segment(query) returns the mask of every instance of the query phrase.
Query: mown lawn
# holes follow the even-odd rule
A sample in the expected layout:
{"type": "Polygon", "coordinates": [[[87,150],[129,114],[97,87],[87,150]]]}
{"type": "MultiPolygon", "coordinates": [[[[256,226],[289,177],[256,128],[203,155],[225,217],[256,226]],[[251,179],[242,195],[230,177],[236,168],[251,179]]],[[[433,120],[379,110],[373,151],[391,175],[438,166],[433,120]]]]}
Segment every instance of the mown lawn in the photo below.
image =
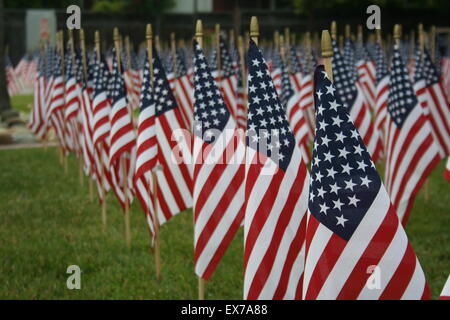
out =
{"type": "MultiPolygon", "coordinates": [[[[69,174],[64,175],[56,148],[0,151],[0,242],[0,299],[197,299],[197,281],[193,271],[193,239],[192,212],[186,212],[179,215],[161,229],[162,277],[160,284],[155,280],[154,260],[149,248],[149,237],[143,215],[138,204],[134,203],[131,211],[132,237],[132,249],[128,250],[125,242],[123,216],[115,198],[110,194],[108,201],[108,223],[105,233],[102,228],[100,207],[97,202],[89,202],[89,190],[86,178],[81,188],[78,177],[78,168],[74,158],[69,158],[69,174]],[[74,263],[82,269],[81,290],[68,290],[66,286],[66,268],[74,263]]],[[[434,297],[438,296],[450,270],[450,185],[442,177],[443,163],[434,171],[429,183],[429,200],[425,203],[423,192],[419,193],[407,230],[409,236],[427,275],[434,297]]],[[[206,288],[206,299],[241,299],[243,278],[243,236],[241,230],[206,288]]]]}

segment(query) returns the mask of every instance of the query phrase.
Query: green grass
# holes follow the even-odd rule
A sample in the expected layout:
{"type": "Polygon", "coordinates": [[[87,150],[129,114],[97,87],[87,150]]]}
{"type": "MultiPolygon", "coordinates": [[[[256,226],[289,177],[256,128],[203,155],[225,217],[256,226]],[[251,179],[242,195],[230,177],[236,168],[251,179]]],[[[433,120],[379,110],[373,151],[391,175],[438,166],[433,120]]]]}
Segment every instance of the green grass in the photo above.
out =
{"type": "MultiPolygon", "coordinates": [[[[194,274],[192,212],[184,212],[162,227],[161,236],[162,279],[159,284],[155,279],[154,259],[149,250],[149,234],[145,224],[145,219],[137,201],[131,208],[132,249],[128,250],[125,241],[123,215],[115,197],[110,193],[107,205],[108,223],[105,233],[102,229],[100,205],[89,202],[89,188],[85,178],[84,187],[80,187],[77,165],[73,158],[69,158],[69,173],[66,177],[59,162],[57,149],[30,149],[7,151],[0,151],[0,208],[0,299],[197,299],[197,280],[194,274]],[[74,263],[82,269],[81,290],[68,290],[66,286],[66,268],[74,263]]],[[[243,248],[242,231],[240,231],[217,271],[207,286],[207,299],[238,299],[242,298],[243,248]]]]}
{"type": "Polygon", "coordinates": [[[33,101],[33,95],[29,94],[31,95],[18,95],[11,98],[11,104],[16,110],[26,114],[31,112],[32,105],[33,101]]]}
{"type": "MultiPolygon", "coordinates": [[[[197,280],[194,274],[192,212],[183,212],[161,228],[162,278],[159,284],[155,279],[154,259],[149,250],[149,236],[139,204],[135,202],[131,210],[132,250],[127,249],[125,242],[123,215],[113,195],[109,195],[107,207],[108,223],[105,232],[102,228],[100,205],[89,201],[89,190],[86,178],[82,188],[79,183],[77,166],[74,158],[69,158],[69,174],[64,176],[56,148],[0,151],[0,218],[0,299],[197,299],[197,280]],[[74,263],[82,269],[81,290],[70,290],[66,289],[67,267],[74,263]]],[[[422,192],[418,195],[407,230],[409,236],[428,278],[434,297],[439,295],[450,269],[450,211],[450,185],[441,177],[444,163],[440,163],[429,181],[430,200],[426,203],[422,192]]],[[[241,229],[216,272],[206,286],[206,299],[241,299],[243,280],[243,237],[241,229]]]]}

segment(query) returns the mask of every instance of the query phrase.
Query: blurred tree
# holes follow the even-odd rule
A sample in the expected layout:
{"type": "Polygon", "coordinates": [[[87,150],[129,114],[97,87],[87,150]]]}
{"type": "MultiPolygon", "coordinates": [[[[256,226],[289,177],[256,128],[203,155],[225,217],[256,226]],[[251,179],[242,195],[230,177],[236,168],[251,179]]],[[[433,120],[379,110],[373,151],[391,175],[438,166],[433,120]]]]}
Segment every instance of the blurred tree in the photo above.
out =
{"type": "Polygon", "coordinates": [[[10,99],[7,90],[6,76],[5,69],[5,55],[4,32],[4,4],[3,0],[0,0],[0,114],[6,111],[11,109],[10,99]]]}
{"type": "Polygon", "coordinates": [[[5,0],[4,2],[5,8],[15,8],[13,9],[20,8],[20,9],[27,8],[65,8],[70,5],[75,4],[80,5],[84,1],[72,0],[62,0],[58,1],[44,0],[5,0]]]}
{"type": "Polygon", "coordinates": [[[338,8],[349,8],[347,9],[367,7],[372,4],[378,5],[382,8],[415,9],[432,9],[441,10],[450,9],[450,1],[446,0],[407,0],[409,1],[401,0],[329,0],[292,0],[292,3],[297,13],[306,14],[313,14],[317,13],[321,10],[330,10],[338,8]]]}
{"type": "Polygon", "coordinates": [[[92,7],[92,11],[101,12],[132,12],[151,13],[156,14],[161,13],[171,8],[175,5],[175,0],[98,0],[100,1],[95,1],[92,7]]]}
{"type": "Polygon", "coordinates": [[[150,12],[157,14],[165,11],[171,8],[175,5],[175,0],[98,0],[94,1],[90,0],[62,0],[58,1],[48,0],[4,0],[5,4],[5,8],[65,8],[70,5],[74,4],[78,5],[85,10],[91,10],[97,12],[141,12],[146,13],[150,12]]]}

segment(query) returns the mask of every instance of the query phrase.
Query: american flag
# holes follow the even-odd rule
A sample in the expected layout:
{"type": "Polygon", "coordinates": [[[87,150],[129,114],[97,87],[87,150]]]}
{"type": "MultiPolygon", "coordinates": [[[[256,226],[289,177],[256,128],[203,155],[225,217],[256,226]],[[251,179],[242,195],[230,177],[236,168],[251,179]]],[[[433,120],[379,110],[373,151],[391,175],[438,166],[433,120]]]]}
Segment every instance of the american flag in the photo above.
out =
{"type": "Polygon", "coordinates": [[[301,87],[302,72],[297,50],[296,46],[291,46],[288,57],[289,61],[290,69],[290,74],[291,80],[294,85],[294,89],[297,91],[300,91],[301,87]]]}
{"type": "Polygon", "coordinates": [[[38,64],[37,74],[34,86],[34,93],[33,104],[28,125],[28,127],[33,134],[37,137],[41,139],[45,137],[46,131],[46,121],[45,98],[45,90],[44,57],[40,56],[38,64]]]}
{"type": "Polygon", "coordinates": [[[8,55],[6,53],[5,56],[5,69],[7,85],[8,93],[10,97],[14,96],[20,93],[21,92],[21,88],[18,79],[17,74],[8,55]]]}
{"type": "MultiPolygon", "coordinates": [[[[355,46],[354,41],[350,38],[346,38],[345,41],[343,51],[343,61],[347,70],[349,74],[350,79],[353,79],[353,81],[357,81],[358,77],[358,73],[356,67],[355,46]]],[[[333,46],[336,47],[337,49],[337,46],[333,46]]]]}
{"type": "Polygon", "coordinates": [[[223,97],[232,117],[236,120],[237,114],[237,82],[238,80],[236,70],[233,65],[233,62],[230,55],[227,47],[223,38],[224,37],[220,37],[220,52],[221,70],[218,70],[218,83],[223,97]]]}
{"type": "Polygon", "coordinates": [[[110,116],[111,129],[110,132],[110,143],[109,160],[110,170],[116,183],[119,187],[120,192],[116,194],[121,205],[125,209],[126,202],[131,203],[133,196],[132,192],[133,188],[132,182],[132,178],[134,174],[134,168],[131,166],[135,164],[135,136],[130,108],[128,105],[124,81],[121,74],[119,73],[117,57],[115,53],[115,49],[113,49],[112,89],[112,108],[110,116]],[[125,196],[125,186],[128,192],[125,196]]]}
{"type": "Polygon", "coordinates": [[[362,42],[357,44],[355,54],[357,71],[358,73],[358,80],[360,84],[364,94],[367,102],[371,110],[375,110],[376,88],[376,76],[375,65],[368,53],[366,48],[362,42]]]}
{"type": "MultiPolygon", "coordinates": [[[[45,104],[45,114],[48,114],[48,111],[51,103],[53,83],[54,80],[53,69],[54,64],[53,63],[54,59],[55,51],[54,47],[48,46],[46,55],[45,60],[45,72],[44,70],[45,76],[44,74],[45,82],[44,96],[45,104]]],[[[47,131],[49,130],[51,126],[47,123],[46,129],[47,131]]]]}
{"type": "Polygon", "coordinates": [[[376,89],[375,112],[375,127],[383,141],[385,136],[384,133],[387,111],[387,107],[389,87],[389,75],[386,60],[381,44],[377,43],[375,46],[376,72],[376,89]]]}
{"type": "Polygon", "coordinates": [[[308,144],[310,140],[307,118],[304,112],[305,111],[300,108],[301,92],[294,93],[288,71],[284,62],[281,62],[282,82],[282,87],[280,100],[286,111],[289,123],[298,144],[302,152],[303,159],[305,163],[310,163],[310,158],[309,146],[308,144]]]}
{"type": "Polygon", "coordinates": [[[401,221],[405,225],[414,201],[415,196],[427,177],[438,162],[440,157],[436,146],[426,117],[423,113],[418,100],[412,88],[406,68],[401,58],[398,45],[395,45],[389,87],[388,114],[386,122],[386,146],[385,181],[388,192],[401,221]]]}
{"type": "Polygon", "coordinates": [[[237,123],[240,128],[245,129],[247,124],[247,99],[246,90],[244,84],[243,75],[241,71],[239,71],[238,74],[237,90],[236,95],[237,93],[237,99],[236,104],[237,102],[237,108],[236,119],[237,123]]]}
{"type": "Polygon", "coordinates": [[[365,101],[364,95],[358,83],[354,79],[351,72],[348,70],[343,58],[338,48],[336,41],[333,40],[333,49],[334,53],[332,65],[333,65],[334,82],[336,85],[337,95],[340,99],[347,107],[350,115],[355,122],[356,126],[360,132],[372,158],[376,162],[380,157],[382,149],[381,139],[373,123],[371,113],[369,108],[365,101]]]}
{"type": "Polygon", "coordinates": [[[448,44],[447,47],[445,54],[442,58],[442,75],[444,87],[446,91],[447,96],[450,96],[450,44],[448,44]]]}
{"type": "Polygon", "coordinates": [[[27,92],[33,88],[33,83],[36,76],[36,69],[37,65],[36,61],[30,53],[26,53],[22,58],[18,64],[15,68],[15,74],[17,75],[18,81],[21,86],[22,91],[27,92]]]}
{"type": "Polygon", "coordinates": [[[450,156],[447,160],[446,164],[446,168],[444,170],[444,176],[446,180],[450,182],[450,156]]]}
{"type": "Polygon", "coordinates": [[[439,300],[450,300],[450,276],[449,276],[440,295],[439,300]]]}
{"type": "Polygon", "coordinates": [[[48,123],[54,128],[56,135],[59,141],[61,147],[64,153],[67,153],[69,150],[69,143],[66,137],[66,130],[65,126],[63,109],[65,105],[65,86],[61,68],[62,66],[61,60],[61,56],[57,53],[53,57],[53,61],[51,61],[53,68],[53,77],[54,79],[52,85],[50,103],[46,115],[48,123]]]}
{"type": "Polygon", "coordinates": [[[202,50],[196,41],[194,41],[195,55],[194,82],[195,92],[193,138],[194,179],[193,196],[195,243],[194,257],[196,274],[206,280],[210,278],[242,222],[244,217],[245,148],[243,130],[237,130],[237,124],[229,111],[210,70],[202,50]]]}
{"type": "Polygon", "coordinates": [[[280,95],[281,93],[281,58],[279,53],[275,47],[272,52],[272,56],[271,67],[272,67],[271,71],[271,75],[277,94],[280,95]]]}
{"type": "Polygon", "coordinates": [[[175,64],[176,74],[174,74],[174,84],[173,88],[178,104],[181,108],[182,114],[185,121],[186,127],[190,129],[192,127],[193,117],[193,99],[194,101],[193,92],[193,85],[189,77],[185,59],[184,58],[185,54],[183,53],[184,51],[179,49],[176,53],[175,60],[175,64]]]}
{"type": "Polygon", "coordinates": [[[64,117],[69,133],[74,144],[74,148],[77,152],[77,156],[81,157],[82,153],[80,127],[80,123],[78,119],[78,113],[81,107],[81,85],[82,71],[80,59],[75,58],[76,54],[70,50],[66,53],[65,86],[65,93],[66,95],[65,100],[64,117]],[[75,65],[72,63],[75,62],[75,65]]]}
{"type": "Polygon", "coordinates": [[[444,89],[442,80],[439,75],[435,65],[432,62],[427,50],[424,50],[424,65],[423,65],[427,91],[428,91],[430,99],[428,101],[429,118],[431,123],[431,126],[436,138],[436,142],[439,148],[442,149],[445,155],[450,155],[450,104],[445,89],[444,89]]]}
{"type": "Polygon", "coordinates": [[[245,242],[244,259],[244,299],[301,299],[304,258],[304,242],[306,219],[308,188],[308,171],[287,120],[286,114],[279,100],[266,63],[255,43],[251,40],[248,54],[249,82],[249,105],[246,148],[246,180],[245,191],[246,207],[244,229],[245,242]]]}
{"type": "Polygon", "coordinates": [[[124,49],[122,53],[123,77],[127,94],[127,97],[129,104],[133,110],[137,109],[139,106],[139,102],[141,82],[140,74],[138,69],[135,63],[133,63],[133,53],[130,49],[130,57],[128,57],[128,53],[124,49]],[[129,58],[130,63],[127,62],[129,58]]]}
{"type": "Polygon", "coordinates": [[[109,138],[111,128],[109,116],[111,112],[111,106],[109,97],[107,95],[106,85],[109,78],[109,73],[106,69],[106,65],[104,61],[95,59],[94,65],[93,82],[93,96],[92,100],[93,114],[93,140],[95,156],[96,166],[97,183],[99,194],[99,198],[102,203],[105,199],[105,195],[112,185],[116,195],[120,186],[115,185],[111,175],[109,163],[109,149],[110,145],[109,138]]]}
{"type": "Polygon", "coordinates": [[[80,121],[83,141],[82,144],[83,155],[85,170],[85,174],[93,179],[97,178],[96,172],[95,153],[93,135],[93,116],[92,95],[93,91],[92,82],[90,82],[89,74],[89,70],[86,70],[86,74],[83,72],[81,72],[81,98],[80,109],[78,115],[80,121]]]}
{"type": "Polygon", "coordinates": [[[369,154],[343,102],[334,94],[337,90],[327,76],[323,66],[316,68],[315,78],[316,106],[317,124],[310,185],[308,222],[306,233],[306,254],[303,291],[303,297],[308,300],[323,299],[413,299],[430,298],[430,292],[423,271],[402,227],[369,154]],[[378,271],[381,275],[378,288],[369,285],[371,273],[378,271]]]}
{"type": "Polygon", "coordinates": [[[299,104],[305,115],[307,116],[309,132],[311,140],[311,142],[314,136],[315,119],[314,110],[313,84],[312,71],[316,64],[316,63],[312,50],[311,52],[307,52],[303,55],[302,64],[302,76],[300,86],[300,100],[299,104]]]}
{"type": "Polygon", "coordinates": [[[138,123],[137,148],[136,164],[134,178],[136,195],[145,214],[149,229],[153,239],[155,235],[155,217],[154,208],[153,181],[152,172],[156,167],[158,153],[155,126],[155,103],[150,78],[150,63],[146,54],[144,67],[140,103],[140,109],[138,123]]]}
{"type": "Polygon", "coordinates": [[[156,127],[158,147],[158,163],[162,166],[162,170],[157,171],[158,197],[158,220],[161,225],[170,219],[175,215],[192,207],[192,191],[191,152],[191,136],[186,126],[180,109],[171,90],[166,74],[155,48],[153,52],[154,88],[154,97],[156,109],[156,127]]]}

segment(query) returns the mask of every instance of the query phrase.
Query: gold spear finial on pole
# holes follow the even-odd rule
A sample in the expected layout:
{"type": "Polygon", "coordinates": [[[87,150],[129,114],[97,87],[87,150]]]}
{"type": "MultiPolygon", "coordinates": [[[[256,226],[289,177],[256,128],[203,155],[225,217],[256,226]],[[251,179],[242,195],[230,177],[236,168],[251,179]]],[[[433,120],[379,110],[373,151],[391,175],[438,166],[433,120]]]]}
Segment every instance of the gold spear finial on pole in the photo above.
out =
{"type": "Polygon", "coordinates": [[[198,19],[196,23],[195,36],[196,40],[200,47],[203,47],[203,29],[202,20],[198,19]]]}
{"type": "Polygon", "coordinates": [[[351,28],[349,24],[346,24],[345,27],[345,38],[347,39],[351,37],[351,28]]]}
{"type": "Polygon", "coordinates": [[[432,25],[430,29],[431,44],[431,59],[433,63],[435,63],[436,51],[436,26],[434,25],[432,25]]]}
{"type": "Polygon", "coordinates": [[[259,35],[259,26],[258,21],[256,16],[252,16],[251,18],[250,25],[250,38],[256,43],[254,44],[258,44],[259,35]]]}
{"type": "Polygon", "coordinates": [[[284,40],[284,36],[282,35],[280,35],[279,38],[280,54],[281,58],[284,63],[286,62],[285,59],[285,55],[284,40]]]}
{"type": "Polygon", "coordinates": [[[215,27],[215,41],[217,66],[217,70],[221,70],[221,65],[220,42],[220,24],[216,24],[215,27]]]}
{"type": "Polygon", "coordinates": [[[152,26],[151,24],[147,24],[146,29],[146,30],[147,52],[149,65],[150,65],[150,76],[151,86],[153,87],[154,76],[153,73],[153,35],[152,26]]]}
{"type": "Polygon", "coordinates": [[[395,24],[394,28],[393,37],[393,38],[395,42],[395,44],[399,44],[400,43],[401,35],[401,28],[400,24],[395,24]]]}
{"type": "Polygon", "coordinates": [[[357,28],[357,40],[359,44],[363,43],[363,29],[362,25],[358,25],[357,28]]]}
{"type": "Polygon", "coordinates": [[[172,32],[170,35],[170,46],[172,57],[172,65],[173,71],[175,75],[177,74],[177,70],[176,51],[176,37],[175,32],[172,32]]]}
{"type": "Polygon", "coordinates": [[[337,25],[336,21],[332,21],[331,26],[331,36],[333,40],[337,40],[337,25]]]}
{"type": "Polygon", "coordinates": [[[114,44],[116,52],[116,57],[118,66],[118,70],[120,74],[121,72],[121,63],[120,44],[120,36],[119,31],[117,27],[115,27],[113,31],[113,36],[114,44]]]}
{"type": "Polygon", "coordinates": [[[88,74],[86,56],[86,51],[85,40],[85,36],[84,29],[80,29],[80,44],[82,56],[82,59],[83,69],[85,80],[86,82],[88,79],[88,74]]]}
{"type": "Polygon", "coordinates": [[[100,34],[98,30],[96,31],[95,32],[95,44],[97,59],[99,62],[101,59],[101,53],[100,38],[100,34]]]}
{"type": "Polygon", "coordinates": [[[323,30],[321,40],[322,54],[325,70],[330,80],[333,81],[332,64],[333,50],[332,46],[331,37],[328,30],[323,30]]]}

